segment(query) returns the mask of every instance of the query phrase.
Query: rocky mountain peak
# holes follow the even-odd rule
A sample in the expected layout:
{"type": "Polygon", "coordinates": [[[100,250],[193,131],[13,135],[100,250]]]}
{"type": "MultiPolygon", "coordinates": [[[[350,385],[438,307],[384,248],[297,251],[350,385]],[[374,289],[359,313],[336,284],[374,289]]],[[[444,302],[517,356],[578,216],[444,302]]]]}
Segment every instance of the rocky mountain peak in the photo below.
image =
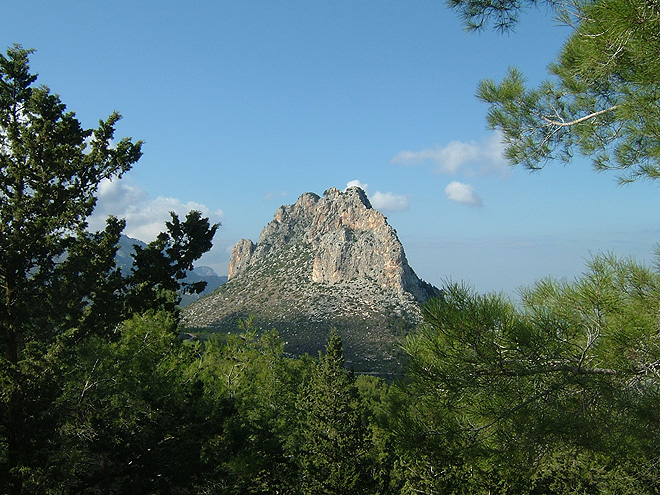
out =
{"type": "Polygon", "coordinates": [[[408,263],[402,246],[394,229],[390,226],[382,213],[372,207],[365,192],[360,187],[352,187],[343,192],[335,188],[327,189],[322,198],[313,193],[303,193],[293,205],[285,205],[278,208],[272,221],[264,228],[256,245],[246,238],[238,242],[233,249],[229,265],[229,280],[238,276],[251,265],[262,263],[271,251],[295,244],[309,245],[313,254],[313,261],[309,275],[310,282],[333,284],[364,278],[373,280],[381,286],[409,293],[418,301],[423,301],[435,294],[433,288],[419,280],[408,263]]]}
{"type": "Polygon", "coordinates": [[[216,292],[192,305],[183,312],[183,324],[189,326],[227,329],[239,318],[253,316],[270,328],[277,328],[289,344],[289,349],[296,354],[321,349],[330,328],[344,329],[343,336],[348,359],[364,368],[376,366],[373,361],[391,359],[397,336],[411,328],[420,320],[419,303],[439,294],[438,289],[422,281],[408,264],[402,244],[382,213],[373,208],[365,192],[356,186],[344,191],[331,187],[321,197],[313,193],[303,193],[294,204],[280,206],[255,243],[248,239],[241,240],[233,248],[228,269],[228,282],[216,292]]]}

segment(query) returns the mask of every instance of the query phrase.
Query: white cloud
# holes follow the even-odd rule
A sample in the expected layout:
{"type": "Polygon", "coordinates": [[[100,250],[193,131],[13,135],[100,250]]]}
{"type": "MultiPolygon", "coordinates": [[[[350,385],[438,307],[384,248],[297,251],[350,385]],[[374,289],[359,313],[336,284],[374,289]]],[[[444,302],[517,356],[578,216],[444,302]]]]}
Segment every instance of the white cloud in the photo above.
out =
{"type": "Polygon", "coordinates": [[[366,193],[368,190],[368,184],[364,183],[362,183],[358,180],[352,180],[347,183],[346,188],[347,189],[351,187],[359,187],[365,191],[366,193]]]}
{"type": "Polygon", "coordinates": [[[379,210],[385,210],[394,212],[407,210],[409,206],[408,198],[403,195],[396,195],[390,192],[382,193],[380,191],[376,191],[370,199],[373,207],[379,210]]]}
{"type": "Polygon", "coordinates": [[[392,212],[403,211],[409,209],[409,202],[407,197],[403,195],[397,195],[391,192],[384,193],[377,191],[372,195],[369,194],[368,189],[368,184],[362,183],[358,180],[352,180],[347,183],[346,189],[357,186],[364,190],[367,194],[373,207],[379,210],[384,210],[392,212]]]}
{"type": "Polygon", "coordinates": [[[510,169],[502,156],[503,148],[500,133],[493,133],[479,142],[473,141],[468,142],[458,141],[452,141],[445,146],[431,149],[424,149],[416,152],[410,151],[402,151],[392,158],[391,163],[409,166],[430,162],[435,165],[435,172],[453,175],[461,173],[467,176],[497,174],[504,175],[510,169]]]}
{"type": "Polygon", "coordinates": [[[174,212],[182,219],[190,210],[198,210],[213,223],[220,221],[224,216],[221,210],[212,211],[205,205],[191,201],[185,203],[176,198],[158,197],[151,201],[144,190],[125,179],[111,181],[103,180],[99,186],[97,206],[94,213],[89,219],[90,230],[103,229],[107,215],[113,215],[126,220],[126,227],[124,233],[129,236],[147,242],[153,240],[165,227],[165,222],[170,220],[170,211],[174,212]]]}
{"type": "Polygon", "coordinates": [[[117,211],[124,211],[132,205],[137,204],[147,199],[147,193],[139,187],[132,184],[125,180],[113,180],[103,179],[99,185],[97,193],[97,204],[94,215],[104,218],[112,214],[117,215],[117,211]]]}
{"type": "Polygon", "coordinates": [[[466,204],[473,206],[482,206],[482,199],[475,191],[471,185],[455,181],[453,181],[447,185],[445,189],[445,193],[448,198],[453,201],[466,204]]]}
{"type": "Polygon", "coordinates": [[[130,236],[146,241],[153,240],[164,228],[165,222],[171,219],[170,212],[174,212],[181,218],[185,217],[189,211],[194,210],[200,211],[204,217],[208,217],[213,224],[223,217],[222,210],[211,211],[205,205],[191,201],[184,203],[177,198],[157,197],[157,198],[143,205],[132,205],[121,215],[125,218],[127,223],[125,233],[130,236]]]}

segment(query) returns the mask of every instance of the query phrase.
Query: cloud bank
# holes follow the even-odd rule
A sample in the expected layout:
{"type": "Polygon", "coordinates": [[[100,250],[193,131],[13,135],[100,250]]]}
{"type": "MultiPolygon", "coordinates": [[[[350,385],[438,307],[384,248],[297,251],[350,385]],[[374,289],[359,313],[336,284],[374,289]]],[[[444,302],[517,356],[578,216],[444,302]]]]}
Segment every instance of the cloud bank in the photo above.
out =
{"type": "Polygon", "coordinates": [[[104,180],[100,183],[97,195],[98,200],[96,208],[93,214],[88,220],[91,231],[104,228],[106,218],[110,215],[126,219],[125,235],[147,242],[154,240],[157,235],[165,229],[165,222],[170,220],[170,211],[174,212],[181,218],[185,217],[190,210],[197,210],[210,219],[211,223],[219,222],[224,216],[221,210],[212,211],[205,205],[194,202],[183,202],[177,198],[161,197],[151,200],[146,192],[138,186],[130,183],[127,179],[113,180],[104,180]]]}
{"type": "Polygon", "coordinates": [[[408,198],[404,195],[397,195],[391,192],[382,193],[384,192],[376,191],[372,196],[368,191],[368,184],[362,183],[358,180],[353,180],[348,182],[346,188],[357,186],[364,190],[367,194],[372,205],[375,209],[393,212],[404,211],[409,209],[409,203],[408,198]]]}
{"type": "Polygon", "coordinates": [[[496,174],[505,175],[509,168],[503,157],[503,147],[500,133],[493,133],[479,142],[473,141],[468,142],[458,141],[453,141],[442,147],[412,151],[405,150],[400,152],[392,158],[391,163],[407,166],[411,166],[428,163],[434,164],[435,173],[452,175],[461,174],[467,176],[496,174]]]}

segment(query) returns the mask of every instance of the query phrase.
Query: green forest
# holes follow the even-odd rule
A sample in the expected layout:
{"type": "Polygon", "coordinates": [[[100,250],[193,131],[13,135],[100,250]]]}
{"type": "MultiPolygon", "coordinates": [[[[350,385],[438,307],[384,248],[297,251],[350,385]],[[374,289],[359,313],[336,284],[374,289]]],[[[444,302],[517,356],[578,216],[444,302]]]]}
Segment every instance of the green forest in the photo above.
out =
{"type": "MultiPolygon", "coordinates": [[[[395,494],[656,494],[660,486],[660,266],[649,266],[613,255],[594,255],[576,281],[545,279],[522,291],[519,303],[497,294],[480,294],[461,284],[449,284],[423,307],[423,323],[401,342],[406,358],[404,375],[392,381],[354,373],[345,366],[340,335],[330,332],[324,352],[317,356],[288,357],[276,332],[258,330],[248,318],[226,339],[182,340],[178,323],[180,293],[200,293],[203,284],[185,284],[185,274],[210,247],[217,228],[195,210],[182,219],[173,214],[155,241],[137,250],[129,274],[117,269],[114,258],[125,221],[110,216],[103,231],[88,232],[86,220],[94,209],[100,181],[120,177],[138,162],[143,143],[114,135],[120,116],[117,112],[86,130],[58,96],[37,81],[28,61],[32,51],[15,44],[0,56],[0,484],[0,492],[10,494],[395,494]]],[[[512,30],[523,7],[545,3],[573,30],[543,84],[527,88],[523,74],[512,68],[503,82],[483,81],[477,96],[489,105],[488,125],[502,132],[508,161],[532,170],[579,155],[589,157],[597,171],[614,171],[622,182],[660,178],[660,6],[651,0],[578,0],[563,2],[524,0],[448,0],[470,29],[512,30]]]]}

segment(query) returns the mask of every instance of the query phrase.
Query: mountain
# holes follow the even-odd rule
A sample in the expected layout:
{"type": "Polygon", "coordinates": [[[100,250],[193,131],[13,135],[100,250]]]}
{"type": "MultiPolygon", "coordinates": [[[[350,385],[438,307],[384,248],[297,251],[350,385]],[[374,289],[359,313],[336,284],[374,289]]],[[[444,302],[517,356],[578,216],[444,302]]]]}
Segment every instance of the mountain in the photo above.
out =
{"type": "MultiPolygon", "coordinates": [[[[207,284],[204,291],[198,295],[182,294],[180,306],[185,306],[197,300],[202,296],[211,292],[219,287],[227,281],[227,277],[217,275],[212,268],[205,266],[199,266],[188,272],[184,282],[193,283],[204,280],[207,284]]],[[[119,240],[119,247],[115,257],[117,264],[121,269],[124,274],[128,274],[132,266],[133,262],[132,254],[134,253],[134,246],[137,245],[144,249],[148,245],[142,241],[127,236],[122,234],[119,240]]]]}
{"type": "Polygon", "coordinates": [[[194,283],[200,281],[206,281],[206,286],[203,292],[199,294],[181,294],[181,299],[180,306],[183,307],[188,305],[199,299],[205,295],[211,293],[222,285],[227,282],[227,276],[218,276],[211,267],[203,266],[199,266],[188,272],[183,282],[194,283]]]}
{"type": "Polygon", "coordinates": [[[134,253],[134,246],[136,245],[142,248],[146,248],[147,244],[142,241],[130,237],[123,234],[121,234],[119,240],[119,247],[115,256],[115,258],[117,265],[122,271],[124,275],[128,274],[133,264],[132,254],[134,253]]]}
{"type": "Polygon", "coordinates": [[[332,187],[321,197],[313,193],[304,193],[294,204],[278,207],[273,219],[263,230],[257,243],[244,238],[233,247],[228,269],[228,282],[214,292],[185,308],[182,314],[182,325],[192,333],[214,331],[227,332],[236,331],[238,322],[249,317],[261,329],[277,329],[285,343],[285,350],[293,354],[316,353],[323,348],[329,329],[336,328],[342,337],[348,365],[361,372],[387,372],[400,369],[399,339],[420,321],[420,303],[439,294],[439,290],[418,278],[406,259],[404,251],[395,231],[380,212],[373,209],[363,189],[353,187],[344,192],[332,187]]]}

